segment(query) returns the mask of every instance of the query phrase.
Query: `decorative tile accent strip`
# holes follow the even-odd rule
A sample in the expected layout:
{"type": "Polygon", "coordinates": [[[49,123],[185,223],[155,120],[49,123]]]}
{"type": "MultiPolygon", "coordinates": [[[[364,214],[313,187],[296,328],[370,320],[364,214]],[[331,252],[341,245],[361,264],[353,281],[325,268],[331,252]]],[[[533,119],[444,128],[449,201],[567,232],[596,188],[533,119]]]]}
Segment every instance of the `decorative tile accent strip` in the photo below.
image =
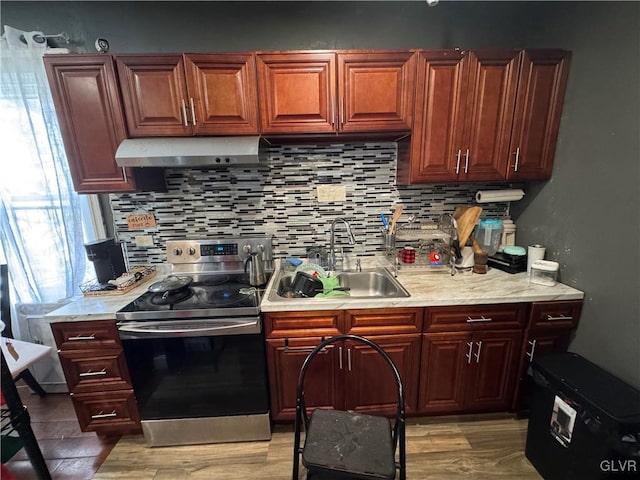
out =
{"type": "MultiPolygon", "coordinates": [[[[394,142],[378,143],[293,146],[274,146],[269,149],[269,160],[260,166],[242,167],[166,169],[167,192],[159,193],[111,194],[110,198],[117,238],[125,243],[131,265],[166,262],[165,245],[167,240],[186,238],[209,238],[242,234],[273,235],[274,252],[277,257],[306,257],[306,248],[315,245],[329,246],[329,225],[334,218],[341,217],[350,221],[357,244],[350,247],[338,227],[336,239],[346,250],[362,257],[384,252],[380,214],[387,214],[389,218],[397,204],[404,204],[403,223],[412,214],[422,223],[437,222],[441,214],[453,212],[457,205],[474,204],[475,193],[480,189],[505,188],[500,184],[441,184],[404,187],[395,185],[397,146],[394,142]],[[318,203],[315,187],[328,184],[345,186],[347,201],[318,203]],[[126,216],[142,212],[154,213],[157,225],[143,230],[128,230],[126,216]],[[152,235],[154,247],[136,247],[134,238],[139,235],[152,235]]],[[[500,218],[505,215],[508,205],[504,203],[483,204],[483,216],[500,218]]]]}

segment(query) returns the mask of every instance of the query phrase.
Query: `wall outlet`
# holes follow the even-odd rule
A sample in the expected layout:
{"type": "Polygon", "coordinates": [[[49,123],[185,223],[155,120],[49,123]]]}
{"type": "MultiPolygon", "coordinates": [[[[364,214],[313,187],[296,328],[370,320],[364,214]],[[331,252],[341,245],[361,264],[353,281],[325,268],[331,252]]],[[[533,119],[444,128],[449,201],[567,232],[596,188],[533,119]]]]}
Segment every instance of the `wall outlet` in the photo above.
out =
{"type": "Polygon", "coordinates": [[[153,237],[150,235],[142,235],[138,236],[135,236],[135,245],[138,247],[152,247],[153,245],[153,237]]]}
{"type": "Polygon", "coordinates": [[[343,185],[318,185],[317,188],[317,194],[318,202],[344,202],[346,199],[346,187],[343,185]]]}

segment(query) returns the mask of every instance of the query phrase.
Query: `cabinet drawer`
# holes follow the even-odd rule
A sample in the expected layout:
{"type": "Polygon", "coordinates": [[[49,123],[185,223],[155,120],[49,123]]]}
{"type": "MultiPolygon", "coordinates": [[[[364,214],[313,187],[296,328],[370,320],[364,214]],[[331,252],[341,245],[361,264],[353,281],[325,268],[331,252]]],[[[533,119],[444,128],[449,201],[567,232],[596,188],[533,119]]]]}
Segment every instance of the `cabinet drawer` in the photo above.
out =
{"type": "Polygon", "coordinates": [[[435,307],[427,308],[425,313],[424,332],[442,332],[495,329],[519,329],[524,327],[526,312],[526,304],[497,304],[495,305],[480,305],[435,307]]]}
{"type": "Polygon", "coordinates": [[[340,334],[342,332],[343,320],[343,315],[342,311],[336,310],[330,311],[283,312],[275,313],[266,313],[264,321],[265,334],[267,338],[300,337],[310,337],[315,336],[328,337],[340,334]]]}
{"type": "Polygon", "coordinates": [[[375,309],[347,310],[345,313],[345,333],[359,335],[420,333],[422,330],[423,312],[423,308],[395,308],[391,309],[375,309]]]}
{"type": "Polygon", "coordinates": [[[533,302],[530,317],[530,328],[544,327],[545,328],[572,329],[576,327],[579,319],[582,307],[582,301],[577,301],[533,302]]]}
{"type": "Polygon", "coordinates": [[[124,352],[120,350],[113,350],[87,356],[85,352],[77,351],[63,351],[59,354],[70,392],[81,393],[114,390],[123,390],[131,388],[124,352]]]}
{"type": "Polygon", "coordinates": [[[101,433],[122,433],[140,430],[140,421],[133,390],[124,390],[111,392],[71,394],[71,396],[78,420],[82,431],[95,431],[101,433]]]}
{"type": "Polygon", "coordinates": [[[104,348],[117,349],[121,348],[121,344],[115,323],[115,320],[101,320],[99,321],[87,321],[52,323],[51,326],[58,349],[63,350],[71,350],[104,348]]]}

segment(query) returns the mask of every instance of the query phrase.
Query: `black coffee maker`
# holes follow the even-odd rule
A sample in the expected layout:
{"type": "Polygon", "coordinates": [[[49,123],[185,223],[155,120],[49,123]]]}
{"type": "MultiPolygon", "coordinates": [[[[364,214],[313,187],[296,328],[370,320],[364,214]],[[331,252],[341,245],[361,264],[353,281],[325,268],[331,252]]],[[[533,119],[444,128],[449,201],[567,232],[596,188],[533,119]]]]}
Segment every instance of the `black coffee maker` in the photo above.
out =
{"type": "Polygon", "coordinates": [[[113,237],[94,241],[84,244],[88,259],[93,262],[98,283],[105,284],[110,280],[117,278],[126,271],[125,263],[121,244],[114,241],[113,237]]]}

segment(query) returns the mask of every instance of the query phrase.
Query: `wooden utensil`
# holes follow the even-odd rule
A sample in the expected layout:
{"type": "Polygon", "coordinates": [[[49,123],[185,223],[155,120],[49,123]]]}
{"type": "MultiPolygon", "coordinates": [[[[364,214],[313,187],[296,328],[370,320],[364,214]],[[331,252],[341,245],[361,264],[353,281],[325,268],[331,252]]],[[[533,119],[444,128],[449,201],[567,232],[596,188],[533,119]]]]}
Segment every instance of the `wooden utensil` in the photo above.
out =
{"type": "Polygon", "coordinates": [[[389,231],[389,234],[393,234],[395,231],[395,229],[397,222],[401,215],[403,211],[403,205],[399,205],[395,210],[393,214],[392,220],[389,231]]]}
{"type": "Polygon", "coordinates": [[[456,221],[457,222],[458,236],[460,247],[464,247],[472,231],[479,219],[482,212],[482,208],[477,206],[471,206],[464,210],[456,221]]]}

